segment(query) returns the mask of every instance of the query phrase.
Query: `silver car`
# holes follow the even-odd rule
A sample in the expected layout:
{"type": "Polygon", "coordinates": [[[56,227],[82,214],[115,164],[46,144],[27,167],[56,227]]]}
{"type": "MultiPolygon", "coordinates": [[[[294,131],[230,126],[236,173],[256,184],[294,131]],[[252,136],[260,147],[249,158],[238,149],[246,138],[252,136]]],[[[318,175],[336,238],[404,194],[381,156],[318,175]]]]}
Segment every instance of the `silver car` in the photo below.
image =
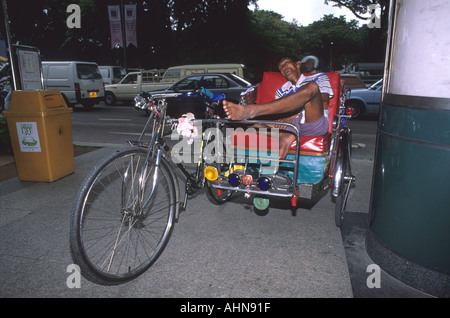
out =
{"type": "Polygon", "coordinates": [[[383,79],[381,79],[369,87],[365,89],[353,89],[349,91],[348,95],[347,106],[351,107],[355,110],[351,118],[360,118],[364,116],[373,115],[378,115],[381,103],[382,91],[383,83],[383,79]]]}

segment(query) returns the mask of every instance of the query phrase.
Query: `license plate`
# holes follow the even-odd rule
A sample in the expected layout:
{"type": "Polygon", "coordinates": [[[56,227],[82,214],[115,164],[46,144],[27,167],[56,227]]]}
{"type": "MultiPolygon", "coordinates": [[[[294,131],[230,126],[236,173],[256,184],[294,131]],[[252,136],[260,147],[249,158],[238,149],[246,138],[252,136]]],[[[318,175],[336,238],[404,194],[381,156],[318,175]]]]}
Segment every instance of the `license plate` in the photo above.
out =
{"type": "Polygon", "coordinates": [[[90,98],[96,98],[97,96],[97,92],[89,92],[90,96],[90,98]]]}

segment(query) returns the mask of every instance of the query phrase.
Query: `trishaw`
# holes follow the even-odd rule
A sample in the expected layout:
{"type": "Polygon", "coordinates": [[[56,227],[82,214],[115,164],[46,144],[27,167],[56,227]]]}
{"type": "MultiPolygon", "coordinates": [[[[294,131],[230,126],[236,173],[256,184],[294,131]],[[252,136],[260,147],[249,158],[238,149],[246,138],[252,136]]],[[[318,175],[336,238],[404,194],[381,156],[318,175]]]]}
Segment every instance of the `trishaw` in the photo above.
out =
{"type": "MultiPolygon", "coordinates": [[[[318,201],[329,189],[332,199],[336,201],[335,214],[336,225],[340,227],[343,223],[345,207],[351,185],[354,180],[350,166],[351,144],[351,133],[347,121],[352,110],[345,107],[345,92],[339,78],[339,73],[327,73],[334,93],[329,105],[329,132],[324,136],[307,137],[298,135],[286,158],[282,160],[278,159],[278,141],[275,135],[251,127],[243,130],[242,125],[265,124],[281,124],[266,120],[234,121],[224,118],[221,102],[225,96],[204,90],[184,94],[174,93],[153,95],[144,91],[135,98],[136,106],[150,111],[150,115],[138,141],[127,141],[128,146],[113,152],[98,162],[87,175],[76,196],[71,217],[70,243],[74,262],[80,266],[83,276],[98,284],[111,285],[124,283],[142,274],[157,260],[167,244],[181,209],[186,208],[187,200],[205,188],[208,197],[214,204],[223,204],[233,195],[242,195],[253,201],[256,213],[263,215],[268,211],[270,198],[275,197],[289,199],[293,208],[297,206],[298,200],[318,201]],[[179,97],[196,100],[195,115],[186,107],[187,115],[177,119],[171,116],[170,99],[179,97]],[[176,131],[185,138],[174,146],[170,148],[165,136],[168,130],[176,131]],[[186,158],[194,159],[194,172],[186,168],[186,158]],[[184,176],[184,192],[180,187],[177,171],[184,176]],[[187,156],[182,152],[190,147],[196,150],[187,156]],[[202,102],[203,107],[199,111],[198,100],[202,102]]],[[[275,92],[286,80],[278,73],[269,72],[264,74],[263,80],[250,92],[242,97],[242,104],[250,102],[263,103],[274,98],[275,92]]],[[[295,127],[289,123],[281,123],[295,127]]]]}

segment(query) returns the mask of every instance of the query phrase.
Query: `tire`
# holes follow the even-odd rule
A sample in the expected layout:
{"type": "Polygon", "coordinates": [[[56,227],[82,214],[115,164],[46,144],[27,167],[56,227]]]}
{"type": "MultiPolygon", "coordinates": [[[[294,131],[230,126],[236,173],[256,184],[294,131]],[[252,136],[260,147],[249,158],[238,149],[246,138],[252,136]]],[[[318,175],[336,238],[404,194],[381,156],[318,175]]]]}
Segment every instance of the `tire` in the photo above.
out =
{"type": "Polygon", "coordinates": [[[101,160],[88,174],[81,186],[74,202],[70,225],[70,245],[74,262],[79,265],[83,276],[92,282],[103,285],[116,285],[130,281],[145,272],[159,257],[167,244],[173,229],[177,201],[173,177],[165,160],[161,158],[158,168],[153,161],[146,161],[146,148],[131,147],[115,151],[101,160]],[[153,185],[155,190],[151,196],[153,185]]]}
{"type": "Polygon", "coordinates": [[[83,101],[82,104],[83,108],[87,110],[92,110],[94,108],[95,102],[91,101],[83,101]]]}
{"type": "MultiPolygon", "coordinates": [[[[351,185],[351,181],[346,181],[343,177],[341,187],[340,186],[341,190],[340,192],[336,198],[335,203],[335,223],[337,227],[341,227],[343,224],[346,205],[351,185]]],[[[349,171],[349,164],[348,160],[344,163],[344,167],[345,175],[348,175],[349,171]]]]}
{"type": "Polygon", "coordinates": [[[365,113],[365,108],[362,102],[361,102],[357,100],[349,100],[347,106],[347,107],[351,107],[355,110],[354,111],[352,115],[352,119],[359,119],[363,117],[365,113]]]}
{"type": "Polygon", "coordinates": [[[71,104],[67,97],[63,94],[61,94],[67,106],[67,107],[72,108],[74,107],[74,104],[71,104]]]}
{"type": "Polygon", "coordinates": [[[342,130],[340,134],[335,170],[332,182],[331,196],[335,198],[335,222],[336,226],[341,227],[343,223],[346,204],[351,184],[353,177],[351,173],[350,158],[351,145],[349,144],[351,137],[350,131],[342,130]]]}
{"type": "Polygon", "coordinates": [[[117,101],[117,100],[114,94],[110,92],[106,92],[105,95],[104,101],[106,105],[111,106],[116,105],[117,101]]]}
{"type": "Polygon", "coordinates": [[[261,216],[266,216],[269,212],[269,199],[265,197],[255,196],[253,199],[253,209],[256,215],[261,216]]]}

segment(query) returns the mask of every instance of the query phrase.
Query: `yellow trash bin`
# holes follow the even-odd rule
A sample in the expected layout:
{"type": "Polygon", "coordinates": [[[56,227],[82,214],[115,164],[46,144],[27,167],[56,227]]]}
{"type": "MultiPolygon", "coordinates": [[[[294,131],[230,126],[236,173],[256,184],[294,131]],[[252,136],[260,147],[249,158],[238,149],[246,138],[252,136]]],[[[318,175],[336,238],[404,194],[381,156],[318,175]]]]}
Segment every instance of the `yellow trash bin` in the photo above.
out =
{"type": "Polygon", "coordinates": [[[7,120],[8,128],[12,145],[17,172],[19,179],[25,181],[37,181],[52,182],[74,172],[74,160],[71,115],[72,109],[68,108],[59,90],[36,91],[13,91],[9,109],[3,113],[7,120]]]}

